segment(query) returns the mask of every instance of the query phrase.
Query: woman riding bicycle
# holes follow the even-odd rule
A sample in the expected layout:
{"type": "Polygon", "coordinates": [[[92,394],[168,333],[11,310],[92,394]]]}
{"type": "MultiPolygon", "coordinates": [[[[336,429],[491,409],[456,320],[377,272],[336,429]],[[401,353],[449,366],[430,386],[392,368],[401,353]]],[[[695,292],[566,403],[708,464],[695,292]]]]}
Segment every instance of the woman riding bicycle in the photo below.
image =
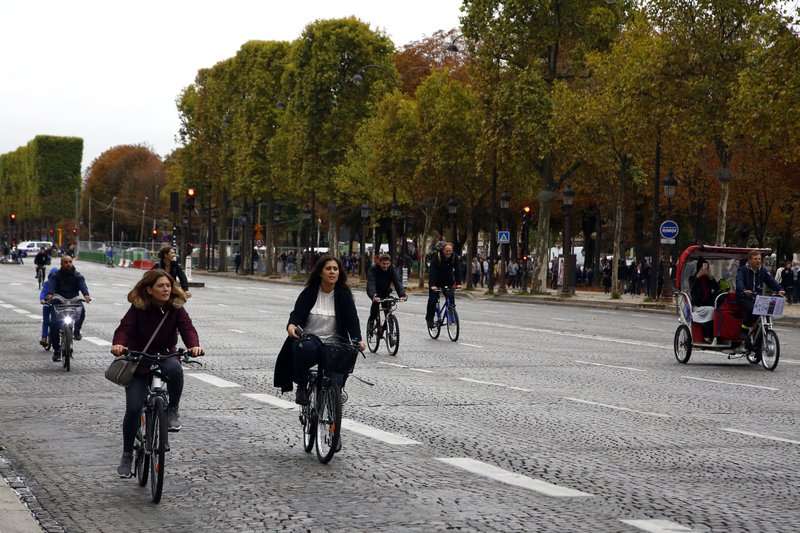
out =
{"type": "MultiPolygon", "coordinates": [[[[289,318],[287,329],[288,336],[277,358],[274,373],[274,386],[280,388],[282,392],[292,391],[293,382],[300,384],[308,380],[308,370],[320,361],[323,344],[310,342],[301,344],[295,341],[300,338],[299,326],[305,334],[315,335],[323,341],[335,335],[358,342],[361,352],[366,348],[361,338],[359,319],[351,290],[347,284],[347,277],[340,260],[331,256],[323,256],[318,260],[310,274],[305,287],[298,297],[289,318]]],[[[298,387],[296,395],[296,403],[303,405],[308,403],[304,387],[298,387]]]]}
{"type": "MultiPolygon", "coordinates": [[[[143,277],[128,294],[128,300],[132,305],[122,319],[114,334],[111,352],[118,357],[128,351],[143,351],[149,341],[148,354],[166,354],[175,352],[178,332],[192,356],[202,356],[198,335],[186,310],[182,307],[186,300],[185,295],[168,273],[162,270],[151,270],[144,273],[143,277]]],[[[132,381],[126,387],[126,409],[123,421],[123,452],[118,472],[121,477],[129,477],[133,458],[133,444],[139,424],[139,416],[145,401],[149,380],[149,369],[142,367],[138,368],[132,381]]],[[[178,410],[183,387],[183,372],[180,362],[173,357],[160,362],[160,369],[167,382],[169,395],[168,420],[169,431],[179,431],[181,427],[178,410]]]]}
{"type": "Polygon", "coordinates": [[[167,245],[161,248],[158,254],[159,262],[153,266],[153,270],[161,269],[171,275],[173,279],[177,281],[184,292],[187,299],[191,298],[191,294],[188,289],[189,285],[185,274],[179,263],[176,259],[176,253],[173,247],[167,245]]]}

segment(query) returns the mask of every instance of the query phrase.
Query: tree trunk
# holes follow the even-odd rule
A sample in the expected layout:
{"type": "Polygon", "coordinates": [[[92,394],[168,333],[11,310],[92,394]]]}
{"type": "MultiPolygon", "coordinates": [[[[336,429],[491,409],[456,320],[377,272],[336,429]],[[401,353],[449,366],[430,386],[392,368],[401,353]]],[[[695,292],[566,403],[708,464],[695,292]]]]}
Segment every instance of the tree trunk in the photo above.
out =
{"type": "Polygon", "coordinates": [[[466,238],[467,244],[467,278],[466,283],[467,289],[471,289],[475,286],[473,284],[472,265],[473,259],[475,256],[475,251],[477,240],[474,236],[475,216],[475,210],[473,207],[469,212],[467,224],[467,234],[466,238]]]}
{"type": "Polygon", "coordinates": [[[227,272],[227,242],[222,242],[223,239],[227,240],[228,236],[227,237],[229,218],[229,205],[227,191],[222,191],[222,200],[219,205],[220,206],[220,210],[218,218],[217,230],[218,232],[216,241],[219,243],[219,258],[218,271],[223,272],[227,272]]]}
{"type": "Polygon", "coordinates": [[[729,183],[724,182],[720,184],[720,195],[718,215],[717,230],[715,244],[719,246],[725,246],[725,240],[727,216],[727,206],[729,194],[729,183]]]}
{"type": "Polygon", "coordinates": [[[546,189],[540,191],[537,198],[539,206],[535,248],[536,260],[534,266],[533,284],[531,290],[534,293],[540,293],[546,291],[549,260],[550,240],[550,222],[551,202],[555,195],[554,191],[546,189]]]}
{"type": "Polygon", "coordinates": [[[615,217],[612,268],[612,298],[616,298],[620,297],[619,286],[619,266],[622,250],[623,212],[624,204],[625,182],[627,178],[628,168],[628,158],[623,156],[620,166],[618,178],[618,186],[615,210],[615,217]]]}

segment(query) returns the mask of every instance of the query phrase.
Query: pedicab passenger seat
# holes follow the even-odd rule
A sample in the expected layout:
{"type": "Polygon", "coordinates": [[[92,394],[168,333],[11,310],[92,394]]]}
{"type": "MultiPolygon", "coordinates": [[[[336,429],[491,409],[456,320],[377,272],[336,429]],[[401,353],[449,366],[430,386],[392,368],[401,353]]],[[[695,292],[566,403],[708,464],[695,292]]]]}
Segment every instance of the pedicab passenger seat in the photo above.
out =
{"type": "Polygon", "coordinates": [[[729,340],[739,340],[740,332],[742,321],[742,314],[741,309],[736,300],[736,294],[732,292],[728,292],[720,297],[720,301],[714,313],[714,330],[718,337],[729,340]]]}

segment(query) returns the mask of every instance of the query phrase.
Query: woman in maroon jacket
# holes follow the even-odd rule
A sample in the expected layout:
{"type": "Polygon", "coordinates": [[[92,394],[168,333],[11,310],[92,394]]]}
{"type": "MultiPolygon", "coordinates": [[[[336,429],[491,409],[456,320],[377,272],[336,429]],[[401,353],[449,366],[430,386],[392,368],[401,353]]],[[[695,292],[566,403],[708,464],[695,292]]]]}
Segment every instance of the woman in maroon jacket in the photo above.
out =
{"type": "MultiPolygon", "coordinates": [[[[174,279],[163,270],[152,270],[145,273],[128,295],[128,301],[132,304],[114,334],[111,352],[116,356],[120,356],[128,349],[134,351],[143,351],[163,319],[163,323],[147,349],[148,354],[163,354],[176,352],[177,332],[193,356],[202,356],[198,335],[187,312],[183,307],[186,300],[184,293],[175,283],[174,279]]],[[[123,453],[118,471],[120,477],[130,477],[135,435],[138,428],[140,412],[144,404],[149,380],[148,370],[140,367],[131,382],[126,388],[126,410],[123,422],[123,453]]],[[[169,395],[168,422],[170,431],[177,431],[181,429],[178,412],[183,386],[183,374],[180,362],[174,357],[160,363],[162,373],[167,378],[169,395]]]]}

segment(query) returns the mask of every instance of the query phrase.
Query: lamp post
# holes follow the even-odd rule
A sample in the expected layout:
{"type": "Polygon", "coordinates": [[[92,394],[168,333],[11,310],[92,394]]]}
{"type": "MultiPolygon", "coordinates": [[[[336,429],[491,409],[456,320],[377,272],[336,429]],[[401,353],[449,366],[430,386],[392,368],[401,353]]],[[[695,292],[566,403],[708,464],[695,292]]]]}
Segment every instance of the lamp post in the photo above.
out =
{"type": "Polygon", "coordinates": [[[392,263],[396,265],[398,262],[398,257],[396,237],[396,225],[397,221],[402,215],[401,211],[396,199],[396,187],[393,192],[393,198],[390,211],[391,219],[391,241],[392,263]]]}
{"type": "Polygon", "coordinates": [[[113,195],[111,205],[112,209],[112,213],[111,236],[111,247],[113,251],[114,240],[115,228],[115,205],[117,197],[113,195]]]}
{"type": "Polygon", "coordinates": [[[562,295],[570,295],[574,294],[574,281],[575,257],[572,251],[571,216],[572,206],[574,202],[575,193],[568,184],[562,194],[562,208],[564,216],[564,236],[563,240],[564,274],[564,278],[562,286],[562,295]]]}
{"type": "Polygon", "coordinates": [[[523,207],[522,214],[522,247],[523,263],[520,268],[523,268],[523,281],[521,291],[524,294],[528,292],[529,261],[530,262],[528,255],[529,251],[529,230],[531,218],[531,207],[527,205],[523,207]]]}
{"type": "Polygon", "coordinates": [[[452,240],[455,246],[456,236],[456,218],[458,207],[458,203],[455,198],[451,197],[447,204],[448,215],[451,220],[451,228],[452,240]]]}
{"type": "MultiPolygon", "coordinates": [[[[312,216],[311,208],[307,207],[303,209],[302,219],[305,227],[307,221],[310,225],[310,223],[312,216]]],[[[313,239],[311,226],[309,226],[306,234],[305,245],[306,250],[309,250],[311,248],[313,239]]]]}
{"type": "Polygon", "coordinates": [[[716,237],[715,244],[719,246],[725,246],[725,241],[727,214],[727,207],[729,192],[729,184],[733,176],[729,168],[723,167],[717,171],[717,178],[720,184],[720,195],[716,237]]]}
{"type": "MultiPolygon", "coordinates": [[[[506,277],[507,257],[508,247],[500,243],[501,250],[500,277],[500,285],[498,289],[498,294],[507,294],[507,288],[506,277]]],[[[511,195],[507,192],[503,192],[500,197],[501,225],[503,228],[507,227],[507,215],[510,205],[511,195]]]]}
{"type": "Polygon", "coordinates": [[[362,225],[361,238],[361,247],[360,245],[361,258],[359,267],[360,277],[365,280],[366,274],[367,253],[366,250],[366,234],[368,230],[368,224],[371,213],[371,209],[367,202],[361,205],[361,214],[362,225]]]}
{"type": "MultiPolygon", "coordinates": [[[[672,200],[677,191],[677,181],[674,176],[674,171],[670,169],[667,177],[664,181],[664,193],[668,202],[667,213],[668,217],[672,215],[672,200]]],[[[671,273],[673,256],[673,245],[668,245],[668,259],[666,263],[665,281],[663,289],[664,297],[671,299],[673,292],[672,288],[673,284],[671,273]]]]}

